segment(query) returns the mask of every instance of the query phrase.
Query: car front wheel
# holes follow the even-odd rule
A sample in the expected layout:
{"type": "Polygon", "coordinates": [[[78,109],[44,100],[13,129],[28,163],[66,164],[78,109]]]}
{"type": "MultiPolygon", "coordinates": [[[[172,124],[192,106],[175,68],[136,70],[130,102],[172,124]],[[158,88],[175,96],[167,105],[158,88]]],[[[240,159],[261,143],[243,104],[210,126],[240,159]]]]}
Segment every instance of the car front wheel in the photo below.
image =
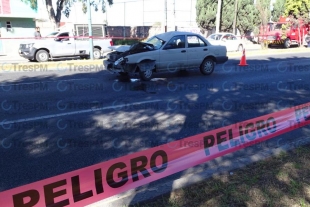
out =
{"type": "Polygon", "coordinates": [[[291,42],[290,39],[287,38],[284,42],[284,48],[286,48],[286,49],[290,47],[291,46],[291,42]]]}
{"type": "Polygon", "coordinates": [[[45,50],[40,50],[36,53],[35,57],[36,61],[41,62],[47,62],[49,59],[49,53],[45,50]]]}
{"type": "Polygon", "coordinates": [[[148,70],[144,71],[139,71],[140,78],[144,81],[148,81],[152,79],[153,71],[151,70],[148,70]]]}
{"type": "Polygon", "coordinates": [[[210,58],[208,58],[204,60],[200,67],[200,72],[204,75],[209,75],[213,73],[215,65],[214,61],[210,58]]]}

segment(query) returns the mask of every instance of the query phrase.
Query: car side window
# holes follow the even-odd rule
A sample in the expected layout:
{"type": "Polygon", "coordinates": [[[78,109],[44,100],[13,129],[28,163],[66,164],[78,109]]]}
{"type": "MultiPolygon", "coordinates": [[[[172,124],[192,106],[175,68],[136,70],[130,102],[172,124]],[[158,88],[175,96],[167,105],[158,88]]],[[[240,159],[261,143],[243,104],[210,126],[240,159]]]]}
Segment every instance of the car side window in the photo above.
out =
{"type": "Polygon", "coordinates": [[[237,37],[233,35],[231,35],[231,40],[237,40],[237,37]]]}
{"type": "Polygon", "coordinates": [[[59,35],[58,36],[58,40],[61,41],[69,41],[69,34],[67,31],[66,33],[62,33],[59,35]]]}
{"type": "Polygon", "coordinates": [[[174,49],[185,48],[185,35],[180,35],[176,36],[172,38],[171,39],[166,45],[164,48],[165,49],[174,49]]]}
{"type": "Polygon", "coordinates": [[[228,35],[226,35],[221,39],[225,40],[229,40],[230,35],[226,34],[228,35]]]}
{"type": "Polygon", "coordinates": [[[199,37],[195,35],[188,35],[187,37],[188,47],[204,47],[208,45],[199,37]]]}

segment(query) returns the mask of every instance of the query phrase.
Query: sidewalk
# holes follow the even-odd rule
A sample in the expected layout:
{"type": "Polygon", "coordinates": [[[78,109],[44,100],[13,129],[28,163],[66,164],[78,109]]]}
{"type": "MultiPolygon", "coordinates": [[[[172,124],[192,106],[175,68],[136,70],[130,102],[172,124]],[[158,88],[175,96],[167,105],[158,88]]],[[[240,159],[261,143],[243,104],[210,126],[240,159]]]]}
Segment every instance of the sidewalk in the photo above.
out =
{"type": "Polygon", "coordinates": [[[3,63],[25,63],[30,61],[26,59],[21,57],[17,54],[18,55],[0,55],[0,62],[3,63]]]}

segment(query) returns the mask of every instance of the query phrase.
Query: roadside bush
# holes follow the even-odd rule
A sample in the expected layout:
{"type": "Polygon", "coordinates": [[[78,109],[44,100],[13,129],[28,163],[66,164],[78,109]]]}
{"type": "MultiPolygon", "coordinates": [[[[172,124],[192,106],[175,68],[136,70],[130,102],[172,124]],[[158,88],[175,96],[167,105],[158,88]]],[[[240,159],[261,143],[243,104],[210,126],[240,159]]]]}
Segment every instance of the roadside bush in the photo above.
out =
{"type": "Polygon", "coordinates": [[[112,37],[112,40],[115,46],[116,45],[130,45],[140,42],[138,41],[142,41],[142,39],[113,39],[112,37]]]}

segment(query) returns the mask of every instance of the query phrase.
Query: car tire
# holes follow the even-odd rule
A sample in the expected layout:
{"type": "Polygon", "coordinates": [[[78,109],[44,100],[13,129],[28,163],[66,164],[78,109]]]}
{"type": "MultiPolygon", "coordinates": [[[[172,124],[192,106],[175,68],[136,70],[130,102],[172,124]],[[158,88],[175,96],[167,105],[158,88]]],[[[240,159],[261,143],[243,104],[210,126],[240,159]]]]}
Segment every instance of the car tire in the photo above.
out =
{"type": "Polygon", "coordinates": [[[87,56],[80,56],[81,59],[89,59],[89,56],[85,55],[87,56]]]}
{"type": "Polygon", "coordinates": [[[122,76],[128,76],[128,73],[126,72],[120,72],[118,73],[122,76]]]}
{"type": "Polygon", "coordinates": [[[94,48],[93,53],[94,60],[95,59],[100,59],[101,57],[101,53],[99,49],[98,48],[94,48]]]}
{"type": "Polygon", "coordinates": [[[49,53],[45,50],[41,50],[37,51],[37,52],[35,56],[36,61],[41,62],[47,62],[49,59],[49,53]]]}
{"type": "Polygon", "coordinates": [[[202,63],[200,67],[200,72],[204,75],[211,75],[213,73],[215,66],[215,61],[214,63],[213,59],[210,58],[206,58],[202,63]]]}
{"type": "Polygon", "coordinates": [[[147,70],[145,71],[139,71],[139,75],[141,79],[141,80],[146,81],[147,81],[151,80],[153,75],[153,71],[151,70],[147,70]]]}
{"type": "Polygon", "coordinates": [[[237,52],[242,52],[243,50],[243,46],[244,45],[240,44],[237,49],[237,52]]]}
{"type": "Polygon", "coordinates": [[[284,44],[284,48],[287,48],[285,49],[290,48],[291,44],[291,43],[290,39],[286,38],[288,39],[285,39],[284,44]]]}

